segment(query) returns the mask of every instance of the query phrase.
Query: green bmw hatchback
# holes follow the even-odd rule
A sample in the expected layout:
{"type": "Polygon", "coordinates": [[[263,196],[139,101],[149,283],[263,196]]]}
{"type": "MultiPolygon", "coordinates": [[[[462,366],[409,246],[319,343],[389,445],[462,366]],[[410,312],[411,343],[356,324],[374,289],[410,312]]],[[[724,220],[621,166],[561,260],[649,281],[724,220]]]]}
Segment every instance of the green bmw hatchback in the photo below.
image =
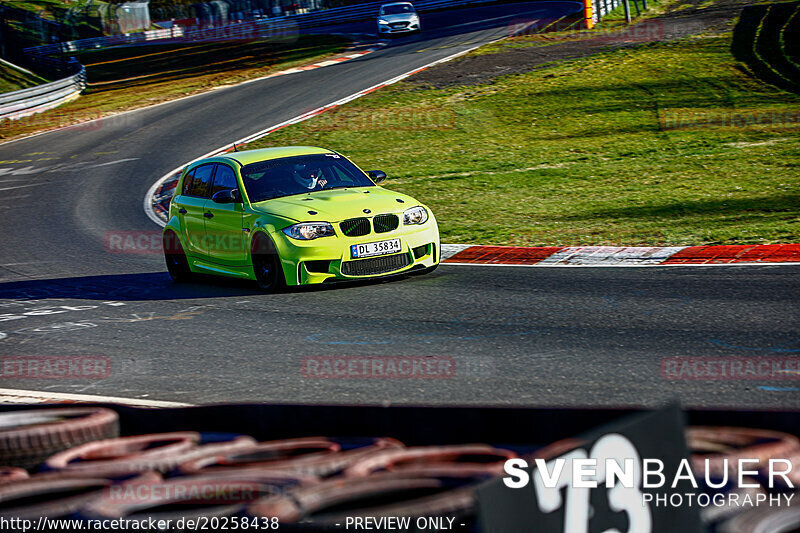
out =
{"type": "Polygon", "coordinates": [[[194,273],[213,274],[255,280],[263,290],[271,291],[290,286],[380,277],[404,273],[426,273],[436,268],[441,257],[437,223],[430,209],[409,196],[376,186],[387,176],[381,171],[364,172],[338,152],[316,147],[284,147],[235,152],[193,162],[183,170],[169,208],[168,222],[163,233],[165,259],[170,276],[177,282],[186,280],[194,273]]]}

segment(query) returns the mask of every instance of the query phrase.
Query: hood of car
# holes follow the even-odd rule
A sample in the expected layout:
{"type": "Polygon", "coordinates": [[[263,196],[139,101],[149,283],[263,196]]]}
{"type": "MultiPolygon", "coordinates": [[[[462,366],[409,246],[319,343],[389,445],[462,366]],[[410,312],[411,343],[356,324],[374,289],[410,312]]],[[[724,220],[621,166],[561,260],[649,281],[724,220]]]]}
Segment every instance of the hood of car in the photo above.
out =
{"type": "Polygon", "coordinates": [[[388,23],[403,22],[410,22],[417,15],[413,13],[401,13],[399,14],[385,15],[381,15],[377,18],[387,21],[388,23]]]}
{"type": "Polygon", "coordinates": [[[410,196],[376,186],[325,190],[273,199],[251,204],[256,211],[279,216],[300,222],[324,221],[337,222],[351,218],[370,216],[385,213],[398,213],[420,204],[410,196]]]}

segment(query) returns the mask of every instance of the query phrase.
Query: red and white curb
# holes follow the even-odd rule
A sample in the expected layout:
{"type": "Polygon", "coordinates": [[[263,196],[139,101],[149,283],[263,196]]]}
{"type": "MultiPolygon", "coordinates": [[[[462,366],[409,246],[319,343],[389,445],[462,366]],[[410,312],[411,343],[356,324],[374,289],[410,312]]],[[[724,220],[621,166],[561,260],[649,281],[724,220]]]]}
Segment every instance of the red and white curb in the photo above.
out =
{"type": "Polygon", "coordinates": [[[620,266],[668,266],[685,265],[704,266],[751,263],[766,265],[780,265],[800,263],[800,244],[742,245],[669,247],[622,247],[600,246],[562,247],[527,247],[442,244],[442,262],[449,264],[478,265],[509,265],[550,267],[559,266],[587,267],[620,266]]]}
{"type": "Polygon", "coordinates": [[[30,404],[53,403],[110,403],[140,407],[187,407],[193,404],[165,401],[107,396],[64,393],[11,389],[0,389],[0,404],[30,404]]]}

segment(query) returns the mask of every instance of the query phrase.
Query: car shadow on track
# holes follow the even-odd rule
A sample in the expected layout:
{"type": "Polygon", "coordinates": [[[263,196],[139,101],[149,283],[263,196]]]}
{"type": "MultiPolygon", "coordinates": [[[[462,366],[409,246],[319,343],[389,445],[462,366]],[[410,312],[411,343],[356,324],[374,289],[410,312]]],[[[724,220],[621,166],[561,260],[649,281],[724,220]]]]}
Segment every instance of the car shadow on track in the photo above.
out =
{"type": "MultiPolygon", "coordinates": [[[[254,282],[216,276],[204,276],[196,275],[192,282],[177,284],[173,283],[165,272],[152,273],[103,275],[19,281],[0,283],[0,300],[61,298],[112,301],[148,301],[217,298],[238,296],[269,295],[260,291],[254,282]]],[[[397,276],[388,278],[289,288],[278,294],[334,290],[387,283],[409,278],[413,276],[397,276]]]]}

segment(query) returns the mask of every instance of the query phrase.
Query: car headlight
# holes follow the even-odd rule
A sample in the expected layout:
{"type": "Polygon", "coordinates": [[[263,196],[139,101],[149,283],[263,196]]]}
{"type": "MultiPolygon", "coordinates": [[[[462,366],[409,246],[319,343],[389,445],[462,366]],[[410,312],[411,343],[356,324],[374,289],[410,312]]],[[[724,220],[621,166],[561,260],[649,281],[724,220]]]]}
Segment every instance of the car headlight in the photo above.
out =
{"type": "Polygon", "coordinates": [[[404,213],[404,225],[416,225],[425,223],[429,219],[428,214],[426,210],[421,206],[417,206],[406,210],[404,213]]]}
{"type": "Polygon", "coordinates": [[[331,224],[327,222],[308,222],[306,223],[300,223],[287,227],[282,230],[286,235],[294,239],[301,240],[312,240],[317,238],[335,235],[334,230],[331,224]]]}
{"type": "Polygon", "coordinates": [[[378,21],[377,21],[379,25],[388,25],[388,22],[386,20],[382,19],[378,19],[378,21]]]}

